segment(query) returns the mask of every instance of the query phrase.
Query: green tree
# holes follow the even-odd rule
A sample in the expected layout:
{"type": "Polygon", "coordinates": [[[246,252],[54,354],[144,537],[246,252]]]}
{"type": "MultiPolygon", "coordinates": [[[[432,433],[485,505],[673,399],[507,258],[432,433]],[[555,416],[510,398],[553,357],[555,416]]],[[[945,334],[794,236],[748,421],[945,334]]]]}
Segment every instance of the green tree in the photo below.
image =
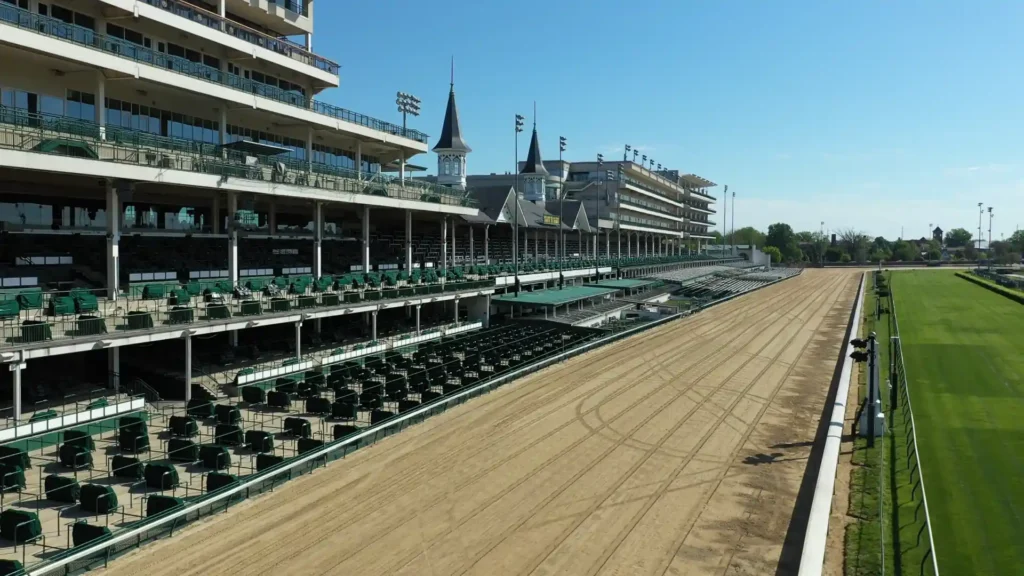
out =
{"type": "Polygon", "coordinates": [[[779,251],[783,260],[787,262],[798,261],[801,257],[801,252],[795,235],[790,225],[783,223],[776,223],[769,226],[767,235],[765,241],[765,245],[776,247],[779,251]]]}
{"type": "Polygon", "coordinates": [[[971,261],[977,260],[978,256],[977,250],[973,244],[969,244],[964,247],[963,254],[964,259],[971,261]]]}
{"type": "Polygon", "coordinates": [[[954,228],[946,233],[945,238],[945,244],[949,247],[963,247],[969,245],[973,237],[970,231],[962,228],[954,228]]]}
{"type": "Polygon", "coordinates": [[[1024,253],[1024,230],[1016,230],[1010,237],[1008,241],[1013,247],[1013,251],[1024,253]]]}
{"type": "Polygon", "coordinates": [[[849,254],[845,252],[844,251],[841,255],[840,260],[841,263],[847,263],[851,262],[851,258],[849,254]]]}
{"type": "Polygon", "coordinates": [[[726,236],[726,244],[751,245],[760,247],[765,246],[765,234],[755,228],[748,226],[735,231],[735,233],[731,233],[726,236]]]}
{"type": "Polygon", "coordinates": [[[777,247],[771,246],[766,246],[761,250],[771,258],[771,263],[779,263],[782,261],[782,257],[781,253],[777,247]]]}
{"type": "Polygon", "coordinates": [[[829,246],[826,250],[824,256],[826,262],[835,263],[843,261],[843,257],[845,256],[847,262],[850,261],[849,255],[837,246],[829,246]]]}
{"type": "Polygon", "coordinates": [[[880,251],[886,253],[892,253],[892,247],[891,243],[881,236],[877,236],[873,241],[871,247],[872,253],[880,251]]]}
{"type": "Polygon", "coordinates": [[[912,262],[919,258],[919,250],[915,245],[903,240],[899,240],[894,244],[893,251],[893,258],[897,261],[908,262],[912,262]]]}
{"type": "Polygon", "coordinates": [[[930,261],[936,261],[941,259],[941,251],[933,248],[930,248],[927,252],[927,259],[930,261]]]}
{"type": "Polygon", "coordinates": [[[850,255],[851,259],[857,262],[866,262],[868,258],[869,250],[871,246],[871,239],[865,234],[852,228],[846,228],[838,231],[839,242],[845,252],[850,255]]]}

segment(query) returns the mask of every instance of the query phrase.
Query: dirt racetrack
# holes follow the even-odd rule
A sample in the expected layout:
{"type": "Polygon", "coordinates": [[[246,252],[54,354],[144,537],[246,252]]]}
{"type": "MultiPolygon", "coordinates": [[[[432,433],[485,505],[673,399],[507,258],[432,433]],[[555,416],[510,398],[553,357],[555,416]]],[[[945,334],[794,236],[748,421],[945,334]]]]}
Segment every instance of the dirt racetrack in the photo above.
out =
{"type": "Polygon", "coordinates": [[[807,270],[803,275],[557,365],[445,413],[181,533],[111,563],[111,574],[152,576],[349,574],[374,575],[739,574],[794,574],[796,566],[779,558],[861,273],[847,270],[807,270]]]}

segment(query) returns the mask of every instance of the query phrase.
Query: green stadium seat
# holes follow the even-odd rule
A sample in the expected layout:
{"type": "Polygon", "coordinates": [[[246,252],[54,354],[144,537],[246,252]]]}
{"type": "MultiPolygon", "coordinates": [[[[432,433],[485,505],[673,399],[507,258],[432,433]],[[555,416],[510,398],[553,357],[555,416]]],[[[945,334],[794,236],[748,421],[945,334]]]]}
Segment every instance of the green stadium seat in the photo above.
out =
{"type": "Polygon", "coordinates": [[[179,479],[177,470],[173,464],[165,463],[150,463],[145,466],[144,473],[144,477],[147,487],[159,490],[169,490],[179,485],[179,479]]]}
{"type": "Polygon", "coordinates": [[[44,487],[45,497],[56,502],[69,503],[73,504],[78,502],[80,498],[80,488],[78,482],[73,478],[53,474],[45,477],[44,482],[44,487]]]}
{"type": "Polygon", "coordinates": [[[184,507],[184,500],[180,498],[157,494],[149,496],[146,505],[146,517],[153,517],[169,511],[180,509],[184,507]]]}
{"type": "Polygon", "coordinates": [[[80,505],[82,510],[96,514],[106,514],[115,510],[118,505],[118,501],[117,496],[112,486],[99,485],[95,484],[86,484],[81,486],[80,495],[80,505]]]}
{"type": "Polygon", "coordinates": [[[167,449],[168,459],[179,462],[195,462],[199,460],[199,446],[193,441],[183,438],[172,438],[168,440],[167,449]]]}

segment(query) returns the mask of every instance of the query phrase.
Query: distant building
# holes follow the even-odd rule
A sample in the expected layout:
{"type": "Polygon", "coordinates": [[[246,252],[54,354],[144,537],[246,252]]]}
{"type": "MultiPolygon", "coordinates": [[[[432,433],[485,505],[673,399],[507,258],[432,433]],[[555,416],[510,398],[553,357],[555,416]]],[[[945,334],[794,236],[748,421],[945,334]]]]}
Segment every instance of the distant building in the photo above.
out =
{"type": "Polygon", "coordinates": [[[940,227],[936,227],[932,233],[932,238],[941,244],[943,241],[944,235],[944,231],[940,227]]]}

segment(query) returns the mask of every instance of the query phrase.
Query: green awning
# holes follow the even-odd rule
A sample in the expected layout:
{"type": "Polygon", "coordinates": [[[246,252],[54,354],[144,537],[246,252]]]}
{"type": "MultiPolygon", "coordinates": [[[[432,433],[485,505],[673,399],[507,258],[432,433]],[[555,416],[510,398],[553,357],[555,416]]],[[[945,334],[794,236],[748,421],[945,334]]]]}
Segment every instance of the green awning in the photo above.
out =
{"type": "Polygon", "coordinates": [[[79,141],[61,138],[47,139],[40,142],[33,150],[45,153],[58,154],[65,156],[85,158],[98,159],[97,153],[89,146],[83,142],[79,141]]]}

